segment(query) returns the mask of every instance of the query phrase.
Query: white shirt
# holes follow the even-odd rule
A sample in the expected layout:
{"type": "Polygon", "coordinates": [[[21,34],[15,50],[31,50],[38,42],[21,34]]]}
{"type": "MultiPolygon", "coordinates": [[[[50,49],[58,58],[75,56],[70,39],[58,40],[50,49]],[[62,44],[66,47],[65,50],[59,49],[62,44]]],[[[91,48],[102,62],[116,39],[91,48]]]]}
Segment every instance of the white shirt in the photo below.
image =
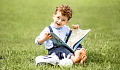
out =
{"type": "MultiPolygon", "coordinates": [[[[66,40],[66,35],[67,37],[70,31],[70,28],[68,26],[64,25],[63,27],[57,28],[54,26],[54,23],[50,23],[52,24],[50,25],[54,33],[65,42],[66,40]]],[[[35,40],[35,43],[39,45],[43,45],[42,44],[38,44],[38,40],[39,38],[43,38],[45,33],[47,32],[50,33],[50,31],[48,27],[46,27],[35,40]]],[[[46,42],[45,40],[45,45],[46,49],[51,49],[53,46],[53,42],[51,40],[47,40],[46,42]]]]}

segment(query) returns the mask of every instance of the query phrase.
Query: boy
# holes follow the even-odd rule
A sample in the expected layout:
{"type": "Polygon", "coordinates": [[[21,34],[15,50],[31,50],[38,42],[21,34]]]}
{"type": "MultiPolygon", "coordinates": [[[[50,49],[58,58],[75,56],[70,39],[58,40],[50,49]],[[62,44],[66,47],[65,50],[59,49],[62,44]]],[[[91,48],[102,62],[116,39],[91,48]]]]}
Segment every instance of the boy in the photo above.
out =
{"type": "MultiPolygon", "coordinates": [[[[64,57],[63,58],[63,53],[65,53],[65,57],[69,56],[67,55],[71,56],[69,58],[75,63],[76,63],[82,60],[85,61],[87,57],[86,57],[85,53],[86,55],[86,50],[81,47],[81,45],[79,45],[77,50],[73,53],[72,53],[67,49],[63,46],[61,46],[59,47],[54,44],[53,43],[50,39],[52,38],[51,34],[48,34],[52,31],[53,32],[60,38],[65,42],[66,40],[66,36],[68,36],[71,29],[67,26],[66,26],[70,19],[71,17],[72,19],[72,11],[69,6],[62,5],[57,7],[56,7],[55,11],[53,15],[53,19],[54,21],[55,22],[51,23],[50,28],[48,27],[45,28],[36,39],[35,42],[35,43],[40,45],[44,43],[45,41],[45,46],[48,51],[49,56],[50,55],[53,53],[54,53],[60,58],[58,59],[63,59],[64,57]]],[[[79,25],[72,25],[73,29],[79,28],[79,25]]]]}

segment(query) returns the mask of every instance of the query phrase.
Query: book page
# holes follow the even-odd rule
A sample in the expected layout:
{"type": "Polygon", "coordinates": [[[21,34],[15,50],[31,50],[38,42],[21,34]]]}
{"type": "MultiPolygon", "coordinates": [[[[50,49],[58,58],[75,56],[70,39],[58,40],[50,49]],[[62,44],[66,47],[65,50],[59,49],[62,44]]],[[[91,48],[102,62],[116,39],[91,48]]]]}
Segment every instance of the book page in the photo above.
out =
{"type": "Polygon", "coordinates": [[[82,40],[90,30],[91,29],[86,30],[78,29],[74,29],[72,32],[72,33],[67,43],[67,45],[71,47],[73,49],[75,44],[79,41],[80,41],[79,44],[82,40]]]}

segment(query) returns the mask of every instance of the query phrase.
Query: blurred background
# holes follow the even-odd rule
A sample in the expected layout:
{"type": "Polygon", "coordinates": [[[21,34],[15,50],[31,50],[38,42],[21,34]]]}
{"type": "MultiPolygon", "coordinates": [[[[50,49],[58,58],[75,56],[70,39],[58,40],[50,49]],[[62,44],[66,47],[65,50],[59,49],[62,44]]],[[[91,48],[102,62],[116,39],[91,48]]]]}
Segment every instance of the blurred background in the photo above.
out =
{"type": "Polygon", "coordinates": [[[3,70],[39,70],[37,69],[44,70],[55,70],[53,69],[60,70],[76,70],[80,69],[87,70],[96,70],[100,69],[111,70],[119,70],[120,59],[120,0],[0,0],[0,69],[3,70]],[[73,67],[66,68],[62,68],[57,66],[40,66],[36,67],[35,64],[35,60],[36,56],[43,55],[47,55],[47,51],[43,45],[40,46],[35,44],[35,39],[45,27],[49,26],[53,21],[52,17],[56,6],[63,5],[69,5],[71,8],[73,12],[73,16],[72,18],[67,25],[71,28],[72,28],[72,24],[79,24],[81,30],[82,29],[91,29],[91,33],[90,31],[87,36],[83,39],[82,43],[81,43],[86,50],[87,48],[87,59],[85,63],[85,66],[74,64],[73,67]]]}

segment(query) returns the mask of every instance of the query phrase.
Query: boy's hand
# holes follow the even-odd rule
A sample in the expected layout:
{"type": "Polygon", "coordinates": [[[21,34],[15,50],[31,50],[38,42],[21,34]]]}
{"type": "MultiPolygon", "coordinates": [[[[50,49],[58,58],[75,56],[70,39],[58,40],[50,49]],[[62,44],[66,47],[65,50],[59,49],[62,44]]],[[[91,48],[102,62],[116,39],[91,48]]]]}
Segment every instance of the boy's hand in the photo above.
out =
{"type": "Polygon", "coordinates": [[[72,24],[72,26],[74,28],[69,30],[72,31],[73,31],[73,29],[77,29],[79,29],[79,25],[76,25],[72,24]]]}
{"type": "Polygon", "coordinates": [[[53,36],[51,34],[47,33],[45,33],[44,36],[45,39],[48,40],[53,38],[53,36]]]}
{"type": "Polygon", "coordinates": [[[45,33],[44,36],[44,38],[39,38],[38,40],[38,44],[41,44],[45,42],[45,41],[50,39],[53,38],[51,34],[47,33],[45,33]]]}
{"type": "Polygon", "coordinates": [[[79,25],[78,24],[76,25],[72,24],[73,29],[79,29],[79,25]]]}

